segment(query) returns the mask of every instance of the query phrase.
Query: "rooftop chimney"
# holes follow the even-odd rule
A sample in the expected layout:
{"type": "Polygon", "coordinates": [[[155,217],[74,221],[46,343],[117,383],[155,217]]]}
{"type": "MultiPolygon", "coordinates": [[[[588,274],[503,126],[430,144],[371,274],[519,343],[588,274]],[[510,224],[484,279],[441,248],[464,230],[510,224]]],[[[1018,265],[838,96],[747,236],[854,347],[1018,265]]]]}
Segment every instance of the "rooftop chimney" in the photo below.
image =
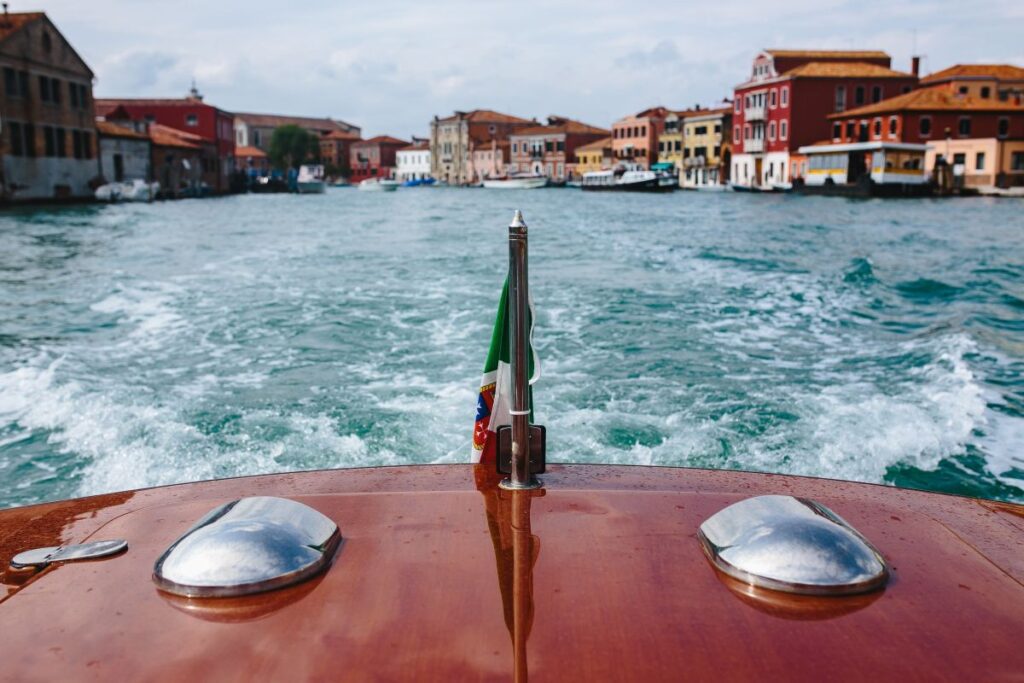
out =
{"type": "Polygon", "coordinates": [[[9,14],[8,5],[7,1],[2,3],[3,12],[3,16],[2,23],[0,23],[3,27],[8,28],[11,26],[9,19],[9,14]]]}
{"type": "Polygon", "coordinates": [[[912,57],[911,72],[915,77],[919,77],[920,65],[921,57],[916,55],[912,57]]]}

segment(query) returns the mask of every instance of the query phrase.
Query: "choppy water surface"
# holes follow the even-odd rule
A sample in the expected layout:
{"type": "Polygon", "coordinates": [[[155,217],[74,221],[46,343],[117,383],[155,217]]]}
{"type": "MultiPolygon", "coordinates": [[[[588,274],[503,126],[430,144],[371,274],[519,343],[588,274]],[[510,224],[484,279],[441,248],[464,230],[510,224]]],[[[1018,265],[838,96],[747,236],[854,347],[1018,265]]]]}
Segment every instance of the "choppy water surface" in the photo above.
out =
{"type": "Polygon", "coordinates": [[[531,271],[544,376],[536,391],[538,421],[548,425],[550,459],[557,461],[653,464],[762,470],[880,482],[1018,501],[1024,500],[1024,203],[1004,200],[862,202],[823,198],[680,193],[670,196],[585,195],[571,190],[512,191],[405,189],[391,195],[334,189],[324,196],[250,196],[146,205],[18,210],[0,214],[0,506],[182,481],[288,470],[467,460],[479,376],[506,261],[506,224],[518,206],[531,226],[531,271]]]}

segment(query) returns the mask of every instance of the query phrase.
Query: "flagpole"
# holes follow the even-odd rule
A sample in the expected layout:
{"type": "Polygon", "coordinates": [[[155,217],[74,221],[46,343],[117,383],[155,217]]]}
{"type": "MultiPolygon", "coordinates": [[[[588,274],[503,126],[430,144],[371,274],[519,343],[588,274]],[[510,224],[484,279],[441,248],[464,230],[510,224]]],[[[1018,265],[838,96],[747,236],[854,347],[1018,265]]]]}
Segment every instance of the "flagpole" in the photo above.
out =
{"type": "Polygon", "coordinates": [[[529,315],[527,227],[520,210],[516,210],[513,220],[509,227],[509,293],[508,302],[510,339],[511,393],[511,426],[512,438],[510,478],[500,483],[503,488],[516,489],[538,488],[542,485],[531,472],[529,438],[530,428],[529,383],[529,315]]]}

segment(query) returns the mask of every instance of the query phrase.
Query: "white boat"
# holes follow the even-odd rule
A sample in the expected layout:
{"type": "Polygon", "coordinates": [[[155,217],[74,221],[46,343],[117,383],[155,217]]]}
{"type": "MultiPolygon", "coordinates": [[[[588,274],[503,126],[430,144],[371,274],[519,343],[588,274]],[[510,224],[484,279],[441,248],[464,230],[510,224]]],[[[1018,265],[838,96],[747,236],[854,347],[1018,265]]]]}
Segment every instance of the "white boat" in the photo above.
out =
{"type": "Polygon", "coordinates": [[[396,181],[384,178],[368,178],[359,183],[358,189],[364,191],[396,191],[400,183],[396,181]]]}
{"type": "Polygon", "coordinates": [[[324,167],[321,165],[301,165],[296,180],[297,191],[300,193],[324,193],[326,190],[326,183],[324,177],[324,167]]]}
{"type": "Polygon", "coordinates": [[[94,195],[97,200],[106,202],[127,201],[150,201],[156,198],[160,188],[160,184],[156,182],[150,183],[140,179],[130,181],[110,183],[97,188],[94,195]]]}
{"type": "Polygon", "coordinates": [[[504,178],[489,179],[483,181],[483,187],[489,189],[534,189],[544,187],[548,184],[548,178],[542,175],[524,174],[515,174],[504,178]]]}
{"type": "Polygon", "coordinates": [[[677,183],[674,176],[670,174],[643,169],[638,167],[630,168],[620,166],[614,169],[584,173],[582,180],[582,189],[586,191],[619,191],[642,192],[670,192],[676,189],[677,183]]]}

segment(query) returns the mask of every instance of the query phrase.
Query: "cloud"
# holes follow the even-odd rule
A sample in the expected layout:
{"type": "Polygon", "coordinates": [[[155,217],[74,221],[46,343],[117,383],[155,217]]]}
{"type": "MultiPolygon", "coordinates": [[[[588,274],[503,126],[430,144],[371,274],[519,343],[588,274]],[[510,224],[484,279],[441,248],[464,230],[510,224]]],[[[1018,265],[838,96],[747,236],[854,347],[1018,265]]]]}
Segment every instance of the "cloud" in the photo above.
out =
{"type": "Polygon", "coordinates": [[[179,56],[168,52],[136,50],[111,55],[102,61],[101,75],[120,86],[129,90],[146,90],[160,82],[165,74],[175,69],[181,61],[179,56]]]}
{"type": "Polygon", "coordinates": [[[627,68],[644,68],[665,65],[681,61],[681,57],[674,41],[670,40],[662,40],[656,44],[649,50],[635,50],[615,60],[616,66],[627,68]]]}

